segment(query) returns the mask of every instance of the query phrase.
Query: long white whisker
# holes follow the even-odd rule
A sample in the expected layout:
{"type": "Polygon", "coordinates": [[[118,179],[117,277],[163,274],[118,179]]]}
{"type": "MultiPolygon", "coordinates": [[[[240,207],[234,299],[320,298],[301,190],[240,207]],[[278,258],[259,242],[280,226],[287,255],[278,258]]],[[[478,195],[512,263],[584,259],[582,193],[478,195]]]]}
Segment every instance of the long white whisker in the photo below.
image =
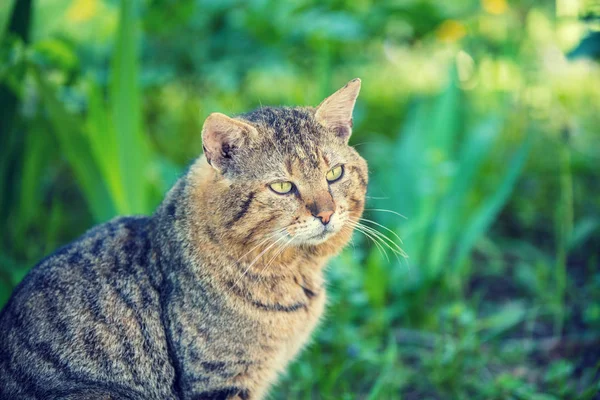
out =
{"type": "Polygon", "coordinates": [[[371,223],[376,225],[380,227],[393,234],[400,242],[401,243],[403,243],[402,239],[392,230],[383,225],[369,219],[363,218],[359,218],[359,220],[371,223]]]}
{"type": "Polygon", "coordinates": [[[371,235],[362,229],[362,226],[354,225],[353,228],[363,234],[373,242],[377,247],[381,254],[385,256],[388,262],[390,261],[386,251],[385,250],[372,235],[371,235]]]}
{"type": "MultiPolygon", "coordinates": [[[[377,247],[380,253],[383,254],[381,248],[381,247],[373,237],[362,230],[365,226],[351,219],[349,219],[349,224],[344,226],[342,229],[350,229],[351,231],[354,229],[359,232],[363,234],[373,242],[377,247]]],[[[407,261],[408,257],[404,251],[399,254],[398,252],[391,248],[384,242],[388,248],[393,251],[394,255],[400,264],[402,264],[402,260],[399,257],[399,255],[403,257],[405,262],[407,262],[407,266],[408,266],[410,271],[410,266],[407,261]]],[[[378,238],[379,242],[383,239],[378,238]]],[[[389,261],[386,251],[386,257],[389,261]]]]}
{"type": "Polygon", "coordinates": [[[373,228],[360,223],[361,222],[355,221],[354,222],[359,224],[370,232],[377,236],[387,244],[388,243],[394,246],[394,247],[397,251],[398,252],[405,257],[406,255],[400,246],[386,235],[381,232],[380,232],[373,228]]]}
{"type": "Polygon", "coordinates": [[[392,210],[382,209],[366,209],[363,211],[374,211],[391,213],[401,217],[405,219],[409,219],[407,217],[397,212],[392,210]]]}
{"type": "Polygon", "coordinates": [[[379,239],[383,245],[384,245],[394,253],[399,261],[398,255],[406,258],[407,256],[404,251],[400,248],[398,244],[382,233],[374,229],[354,220],[350,219],[349,221],[354,224],[356,229],[362,229],[379,239]]]}
{"type": "MultiPolygon", "coordinates": [[[[352,254],[353,252],[353,257],[356,257],[356,250],[355,243],[352,236],[350,238],[350,242],[352,246],[353,249],[352,254]]],[[[345,225],[342,226],[341,230],[342,232],[346,230],[348,230],[351,235],[353,231],[353,228],[345,224],[345,225]]]]}
{"type": "Polygon", "coordinates": [[[255,246],[253,247],[243,255],[235,262],[237,263],[241,261],[241,260],[257,248],[269,240],[273,238],[284,231],[287,227],[283,227],[272,233],[255,246]]]}
{"type": "Polygon", "coordinates": [[[260,274],[261,275],[265,272],[274,260],[287,249],[287,247],[293,240],[296,236],[297,235],[294,235],[285,243],[279,248],[277,252],[265,266],[261,271],[260,274]]]}
{"type": "Polygon", "coordinates": [[[399,245],[391,239],[382,233],[370,227],[361,224],[359,225],[377,237],[381,240],[383,244],[395,253],[404,257],[406,257],[406,255],[399,245]]]}
{"type": "Polygon", "coordinates": [[[286,236],[282,236],[274,242],[272,243],[255,258],[248,266],[244,271],[240,277],[234,284],[234,287],[241,280],[250,269],[262,255],[263,255],[270,249],[280,241],[286,238],[286,236]]]}

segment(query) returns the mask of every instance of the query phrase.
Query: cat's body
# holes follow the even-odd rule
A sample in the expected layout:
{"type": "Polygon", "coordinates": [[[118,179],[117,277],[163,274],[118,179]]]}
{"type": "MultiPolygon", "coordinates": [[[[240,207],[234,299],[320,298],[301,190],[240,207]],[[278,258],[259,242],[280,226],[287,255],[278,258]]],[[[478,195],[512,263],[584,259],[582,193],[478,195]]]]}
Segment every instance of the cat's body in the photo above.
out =
{"type": "Polygon", "coordinates": [[[346,144],[350,133],[352,110],[360,82],[354,80],[315,109],[303,108],[286,109],[264,108],[234,120],[220,115],[206,121],[203,134],[205,153],[174,186],[153,217],[122,217],[99,226],[38,264],[19,286],[0,316],[0,398],[27,398],[236,399],[260,399],[309,338],[323,311],[326,299],[322,271],[326,261],[346,244],[363,209],[367,173],[365,161],[346,144]],[[270,182],[280,185],[283,176],[293,182],[294,192],[277,193],[270,182]],[[344,165],[336,180],[324,179],[324,173],[330,174],[334,165],[344,165]]]}

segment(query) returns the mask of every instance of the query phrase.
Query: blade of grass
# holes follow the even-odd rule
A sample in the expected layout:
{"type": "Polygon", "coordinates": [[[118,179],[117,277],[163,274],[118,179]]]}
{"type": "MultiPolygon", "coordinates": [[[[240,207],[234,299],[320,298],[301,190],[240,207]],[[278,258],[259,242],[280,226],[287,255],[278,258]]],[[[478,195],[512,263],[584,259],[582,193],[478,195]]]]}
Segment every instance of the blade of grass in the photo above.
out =
{"type": "Polygon", "coordinates": [[[36,68],[32,68],[34,78],[40,91],[43,102],[48,112],[48,119],[58,140],[62,152],[66,157],[81,188],[95,220],[99,222],[108,220],[115,215],[116,210],[99,170],[93,159],[89,144],[81,133],[83,129],[83,123],[68,112],[57,98],[51,85],[42,77],[42,73],[36,68]]]}
{"type": "MultiPolygon", "coordinates": [[[[33,0],[19,0],[10,3],[12,4],[11,11],[6,32],[2,29],[2,34],[12,34],[22,39],[25,43],[29,42],[31,27],[33,4],[33,0]]],[[[1,39],[5,36],[0,36],[1,39]]],[[[0,28],[4,28],[1,25],[0,28]]]]}
{"type": "Polygon", "coordinates": [[[575,249],[583,244],[597,232],[600,227],[600,218],[588,217],[577,222],[573,227],[572,232],[569,239],[567,249],[571,251],[571,250],[575,249]]]}
{"type": "Polygon", "coordinates": [[[421,133],[428,138],[428,148],[435,149],[443,155],[450,155],[456,144],[456,137],[459,131],[459,127],[461,116],[461,91],[458,85],[458,79],[455,65],[449,71],[450,78],[446,87],[436,99],[432,114],[427,117],[430,124],[430,131],[421,133]]]}
{"type": "Polygon", "coordinates": [[[501,129],[500,119],[493,117],[476,126],[474,130],[469,133],[457,159],[458,167],[446,196],[441,204],[434,229],[432,243],[430,247],[429,264],[435,269],[441,268],[447,257],[451,247],[455,242],[458,232],[462,226],[464,208],[467,198],[475,183],[475,179],[483,162],[490,151],[501,129]]]}
{"type": "Polygon", "coordinates": [[[397,388],[395,387],[397,376],[392,376],[396,373],[399,373],[395,369],[398,358],[398,346],[394,338],[391,338],[385,350],[385,352],[382,356],[381,364],[381,370],[367,397],[367,400],[374,400],[384,398],[388,398],[397,388]]]}
{"type": "Polygon", "coordinates": [[[364,284],[364,288],[370,303],[374,309],[381,310],[385,307],[386,288],[388,287],[388,273],[384,270],[385,261],[382,255],[374,245],[366,261],[366,266],[364,284]]]}
{"type": "Polygon", "coordinates": [[[490,316],[482,319],[478,321],[478,329],[484,332],[482,335],[481,340],[485,342],[489,341],[499,336],[505,332],[513,328],[518,324],[524,321],[527,316],[527,311],[523,303],[519,302],[511,302],[504,306],[497,312],[490,316]]]}
{"type": "Polygon", "coordinates": [[[557,237],[556,272],[556,281],[555,306],[556,310],[554,322],[554,335],[560,335],[564,324],[565,314],[564,306],[567,275],[567,260],[569,249],[569,240],[572,238],[574,213],[573,208],[573,181],[571,169],[571,156],[570,149],[568,145],[569,135],[569,130],[565,127],[564,142],[559,146],[560,190],[559,203],[557,207],[556,224],[557,237]]]}
{"type": "Polygon", "coordinates": [[[127,213],[149,213],[148,190],[147,180],[144,172],[148,164],[148,155],[149,147],[142,134],[141,111],[138,76],[139,38],[139,24],[137,12],[138,1],[133,0],[121,0],[120,19],[115,49],[111,67],[110,95],[112,120],[116,134],[121,178],[121,184],[124,190],[126,209],[127,213]]]}
{"type": "Polygon", "coordinates": [[[86,122],[86,131],[92,153],[107,185],[111,196],[119,214],[126,214],[129,210],[125,196],[125,189],[121,179],[121,170],[119,162],[119,158],[116,133],[109,113],[106,109],[103,102],[101,90],[94,82],[90,80],[88,94],[89,103],[88,110],[88,116],[86,122]]]}
{"type": "MultiPolygon", "coordinates": [[[[15,71],[12,84],[7,80],[0,81],[0,139],[2,143],[2,148],[0,164],[0,189],[5,196],[0,196],[0,218],[4,221],[8,209],[7,205],[12,203],[14,199],[11,189],[11,180],[17,176],[18,160],[23,151],[24,142],[22,136],[15,129],[20,100],[17,94],[20,90],[25,77],[25,70],[21,68],[15,71]]],[[[0,33],[0,39],[13,38],[20,44],[28,44],[30,37],[33,5],[31,0],[9,2],[10,8],[6,29],[2,25],[0,33]]],[[[3,68],[6,68],[7,60],[2,60],[3,68]]],[[[4,245],[0,240],[0,246],[4,245]]]]}
{"type": "Polygon", "coordinates": [[[400,231],[403,237],[405,250],[411,259],[411,263],[418,266],[423,265],[420,257],[425,246],[425,230],[427,226],[422,213],[423,200],[428,190],[427,186],[432,180],[428,173],[423,156],[426,146],[422,133],[428,130],[427,122],[431,111],[431,104],[423,99],[418,99],[411,107],[407,115],[407,119],[394,151],[395,161],[394,170],[399,172],[395,174],[389,174],[390,180],[386,186],[392,189],[391,197],[397,202],[394,209],[407,216],[408,220],[400,222],[400,231]]]}
{"type": "Polygon", "coordinates": [[[439,205],[448,190],[448,179],[445,170],[447,163],[452,160],[460,118],[460,90],[456,84],[456,72],[453,68],[450,73],[451,78],[449,84],[434,101],[429,113],[421,116],[424,120],[425,129],[417,134],[420,139],[416,142],[418,147],[412,150],[413,157],[419,157],[420,161],[416,166],[415,177],[417,184],[417,213],[413,216],[414,222],[412,234],[417,238],[418,248],[414,249],[414,253],[408,253],[413,259],[419,260],[420,269],[429,280],[435,277],[441,272],[439,266],[431,263],[431,241],[435,234],[433,230],[433,223],[436,219],[440,209],[439,205]]]}
{"type": "Polygon", "coordinates": [[[510,162],[506,172],[496,192],[476,211],[474,215],[468,222],[466,228],[461,236],[454,261],[454,265],[460,265],[469,254],[478,238],[486,232],[508,199],[520,175],[530,150],[532,141],[531,135],[527,135],[525,139],[510,162]]]}
{"type": "Polygon", "coordinates": [[[48,158],[48,154],[47,149],[52,147],[52,142],[39,123],[32,123],[25,140],[24,156],[22,160],[19,200],[16,205],[19,217],[15,222],[19,225],[16,230],[16,240],[23,239],[25,232],[30,224],[39,216],[37,209],[42,206],[41,202],[42,196],[40,189],[40,177],[42,177],[44,169],[47,168],[48,158]]]}

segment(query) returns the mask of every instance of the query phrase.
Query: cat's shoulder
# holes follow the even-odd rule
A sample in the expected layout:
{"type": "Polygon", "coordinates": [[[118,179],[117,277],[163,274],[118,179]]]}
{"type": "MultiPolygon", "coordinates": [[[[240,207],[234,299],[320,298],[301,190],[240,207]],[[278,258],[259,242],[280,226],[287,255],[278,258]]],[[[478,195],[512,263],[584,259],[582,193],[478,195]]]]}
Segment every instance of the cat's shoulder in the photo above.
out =
{"type": "Polygon", "coordinates": [[[150,246],[149,229],[150,218],[143,216],[118,217],[92,228],[81,236],[70,243],[63,246],[44,258],[33,267],[15,290],[14,295],[49,290],[64,291],[77,286],[86,286],[92,282],[105,279],[107,276],[120,274],[133,264],[144,262],[143,258],[148,254],[150,246]]]}
{"type": "Polygon", "coordinates": [[[149,242],[149,226],[150,218],[145,216],[127,216],[125,217],[117,217],[105,223],[95,226],[70,243],[62,247],[43,259],[36,265],[35,269],[39,269],[99,262],[103,261],[108,258],[117,256],[124,252],[130,252],[142,242],[149,242]]]}

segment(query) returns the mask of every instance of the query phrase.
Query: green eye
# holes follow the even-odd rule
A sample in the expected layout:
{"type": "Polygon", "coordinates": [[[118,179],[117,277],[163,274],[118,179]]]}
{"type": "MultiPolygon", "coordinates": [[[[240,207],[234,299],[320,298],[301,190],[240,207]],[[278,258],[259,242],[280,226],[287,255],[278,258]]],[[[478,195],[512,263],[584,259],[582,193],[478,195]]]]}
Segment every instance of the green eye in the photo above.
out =
{"type": "Polygon", "coordinates": [[[275,192],[279,194],[285,194],[289,193],[292,189],[294,185],[290,182],[286,181],[279,181],[281,182],[276,182],[269,185],[270,188],[275,192]]]}
{"type": "Polygon", "coordinates": [[[343,172],[343,166],[339,166],[335,167],[328,171],[326,175],[326,178],[328,182],[333,182],[337,180],[342,176],[343,172]]]}

